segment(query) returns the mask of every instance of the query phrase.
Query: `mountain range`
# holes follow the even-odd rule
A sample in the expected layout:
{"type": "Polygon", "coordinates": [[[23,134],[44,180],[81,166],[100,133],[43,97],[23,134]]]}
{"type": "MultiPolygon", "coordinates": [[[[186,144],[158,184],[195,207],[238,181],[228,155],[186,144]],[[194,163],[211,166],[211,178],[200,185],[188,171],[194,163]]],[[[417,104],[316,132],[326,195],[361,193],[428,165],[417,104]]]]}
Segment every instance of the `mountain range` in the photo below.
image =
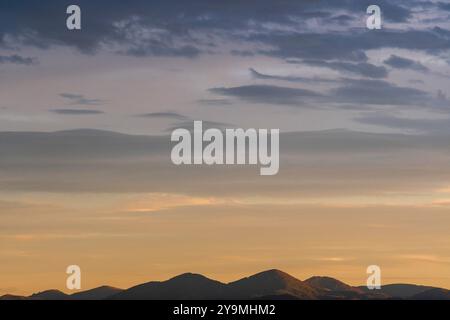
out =
{"type": "Polygon", "coordinates": [[[224,283],[211,279],[199,274],[185,273],[165,281],[153,281],[137,285],[127,289],[121,289],[108,286],[104,286],[68,295],[58,290],[48,290],[36,293],[29,296],[3,295],[0,300],[134,300],[221,300],[228,299],[247,300],[251,299],[272,300],[353,300],[386,299],[431,300],[450,300],[450,290],[433,287],[408,284],[391,284],[385,285],[379,290],[370,290],[363,286],[357,287],[351,286],[331,277],[324,277],[314,276],[303,281],[279,270],[269,270],[229,283],[224,283]]]}

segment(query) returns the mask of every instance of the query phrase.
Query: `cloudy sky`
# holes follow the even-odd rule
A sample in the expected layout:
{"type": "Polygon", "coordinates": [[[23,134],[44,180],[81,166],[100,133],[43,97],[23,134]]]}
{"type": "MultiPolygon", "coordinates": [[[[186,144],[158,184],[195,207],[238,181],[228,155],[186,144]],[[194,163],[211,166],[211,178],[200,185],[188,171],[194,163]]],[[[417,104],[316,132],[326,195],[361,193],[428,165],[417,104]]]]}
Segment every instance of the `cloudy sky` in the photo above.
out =
{"type": "Polygon", "coordinates": [[[379,264],[386,282],[410,282],[450,287],[450,139],[450,6],[447,2],[418,0],[376,1],[382,11],[382,30],[366,29],[366,10],[373,0],[218,1],[206,0],[178,1],[76,1],[82,11],[82,31],[69,31],[66,27],[66,9],[73,1],[1,1],[0,5],[0,284],[0,292],[21,294],[54,287],[65,291],[65,267],[78,263],[85,275],[83,287],[107,284],[124,287],[153,279],[163,279],[189,270],[227,281],[268,268],[280,268],[302,279],[315,274],[334,276],[355,285],[365,283],[367,265],[379,264]],[[275,128],[281,129],[281,153],[280,174],[261,178],[256,167],[175,167],[170,161],[170,131],[174,128],[191,126],[194,120],[203,120],[210,127],[275,128]]]}

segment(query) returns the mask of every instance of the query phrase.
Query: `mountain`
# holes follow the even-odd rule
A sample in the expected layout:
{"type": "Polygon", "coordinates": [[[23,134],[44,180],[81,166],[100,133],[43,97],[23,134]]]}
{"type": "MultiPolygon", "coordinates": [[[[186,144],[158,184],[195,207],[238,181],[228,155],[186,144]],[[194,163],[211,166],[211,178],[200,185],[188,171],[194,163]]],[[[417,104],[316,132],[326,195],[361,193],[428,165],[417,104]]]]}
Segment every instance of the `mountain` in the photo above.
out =
{"type": "Polygon", "coordinates": [[[108,286],[101,286],[101,287],[90,289],[91,290],[82,291],[69,295],[62,292],[58,290],[48,290],[36,293],[29,296],[22,296],[7,294],[0,297],[0,300],[101,300],[105,299],[124,290],[108,286]]]}
{"type": "Polygon", "coordinates": [[[0,300],[27,300],[27,297],[23,296],[8,294],[4,294],[6,295],[0,296],[0,300]]]}
{"type": "Polygon", "coordinates": [[[219,299],[224,296],[226,284],[210,279],[198,274],[186,273],[162,282],[154,281],[135,286],[110,297],[110,299],[117,300],[163,300],[167,299],[182,300],[196,300],[219,299]]]}
{"type": "MultiPolygon", "coordinates": [[[[393,298],[402,299],[408,299],[416,295],[433,288],[433,287],[417,285],[409,284],[389,284],[387,285],[383,285],[381,289],[377,291],[393,298]]],[[[360,289],[367,293],[372,292],[374,291],[366,288],[368,287],[361,286],[360,289]]]]}
{"type": "Polygon", "coordinates": [[[71,295],[70,294],[70,299],[73,300],[102,300],[110,297],[123,291],[123,289],[107,286],[103,286],[92,289],[75,293],[71,295]]]}
{"type": "Polygon", "coordinates": [[[39,292],[31,295],[27,298],[34,300],[68,300],[70,296],[58,290],[47,290],[45,291],[39,292]]]}
{"type": "Polygon", "coordinates": [[[331,292],[336,291],[349,291],[362,293],[363,292],[359,288],[353,287],[342,282],[336,279],[329,277],[318,276],[314,276],[310,278],[304,281],[304,282],[315,288],[319,288],[323,290],[331,292]]]}
{"type": "Polygon", "coordinates": [[[412,300],[450,300],[450,290],[448,290],[440,288],[432,288],[417,294],[411,297],[412,300]]]}
{"type": "Polygon", "coordinates": [[[277,270],[269,270],[254,275],[228,284],[227,289],[227,294],[230,298],[237,299],[251,299],[262,298],[264,299],[268,297],[274,298],[278,296],[287,296],[298,299],[318,299],[318,292],[306,283],[295,278],[284,272],[277,270]]]}
{"type": "Polygon", "coordinates": [[[318,276],[314,276],[304,281],[309,285],[317,290],[320,294],[320,299],[334,300],[347,299],[368,299],[373,296],[356,287],[353,287],[338,280],[330,277],[318,276]]]}
{"type": "Polygon", "coordinates": [[[33,294],[27,297],[14,295],[3,295],[0,300],[148,300],[210,300],[214,299],[221,300],[229,299],[248,300],[256,299],[267,300],[352,300],[385,299],[432,300],[450,300],[450,291],[446,289],[408,284],[391,284],[385,285],[379,290],[370,290],[365,287],[354,287],[334,278],[322,276],[314,276],[304,281],[298,279],[280,270],[273,269],[234,281],[226,284],[206,277],[199,274],[188,273],[182,274],[165,281],[153,281],[137,285],[124,290],[107,286],[103,286],[69,295],[57,290],[48,290],[33,294]]]}

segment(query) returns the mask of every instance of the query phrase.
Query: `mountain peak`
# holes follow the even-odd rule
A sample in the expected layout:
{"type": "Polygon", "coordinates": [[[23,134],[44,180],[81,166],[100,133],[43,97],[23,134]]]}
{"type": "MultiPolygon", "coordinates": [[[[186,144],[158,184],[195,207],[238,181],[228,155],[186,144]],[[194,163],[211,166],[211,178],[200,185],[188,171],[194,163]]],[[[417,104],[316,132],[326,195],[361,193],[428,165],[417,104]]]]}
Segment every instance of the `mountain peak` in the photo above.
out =
{"type": "Polygon", "coordinates": [[[194,279],[203,278],[207,278],[201,274],[196,273],[192,273],[188,272],[176,276],[170,279],[181,279],[196,278],[194,279]]]}
{"type": "Polygon", "coordinates": [[[253,275],[247,278],[270,279],[286,280],[290,280],[294,279],[298,281],[301,281],[284,272],[280,270],[276,269],[271,269],[269,270],[263,271],[253,275]]]}
{"type": "Polygon", "coordinates": [[[104,285],[99,287],[91,289],[85,291],[81,291],[70,295],[70,299],[81,300],[99,300],[107,298],[124,290],[122,289],[104,285]]]}
{"type": "Polygon", "coordinates": [[[201,274],[193,273],[183,273],[167,280],[168,282],[179,283],[190,283],[194,282],[205,283],[211,282],[220,283],[220,282],[211,279],[201,274]]]}
{"type": "Polygon", "coordinates": [[[315,299],[317,291],[307,284],[282,271],[275,269],[264,271],[228,284],[234,296],[243,296],[247,298],[263,298],[267,296],[273,296],[286,295],[295,296],[302,299],[315,299]]]}
{"type": "Polygon", "coordinates": [[[235,281],[229,284],[244,282],[255,283],[264,283],[273,287],[282,288],[288,287],[290,284],[294,284],[303,283],[303,282],[280,270],[276,269],[271,269],[269,270],[263,271],[245,278],[235,281]]]}
{"type": "Polygon", "coordinates": [[[199,299],[213,299],[222,297],[225,284],[218,281],[210,279],[200,274],[190,273],[185,273],[164,281],[153,281],[136,286],[123,291],[111,297],[111,299],[122,299],[126,300],[131,299],[151,299],[155,300],[168,299],[182,300],[199,299]]]}
{"type": "Polygon", "coordinates": [[[320,288],[326,290],[333,291],[337,291],[354,290],[355,288],[349,285],[348,285],[341,281],[331,277],[323,276],[313,276],[304,281],[314,287],[320,288]]]}
{"type": "Polygon", "coordinates": [[[59,290],[53,289],[49,289],[51,290],[47,290],[32,294],[29,298],[34,299],[40,299],[47,300],[45,299],[52,300],[63,300],[68,298],[68,295],[63,292],[59,290]]]}

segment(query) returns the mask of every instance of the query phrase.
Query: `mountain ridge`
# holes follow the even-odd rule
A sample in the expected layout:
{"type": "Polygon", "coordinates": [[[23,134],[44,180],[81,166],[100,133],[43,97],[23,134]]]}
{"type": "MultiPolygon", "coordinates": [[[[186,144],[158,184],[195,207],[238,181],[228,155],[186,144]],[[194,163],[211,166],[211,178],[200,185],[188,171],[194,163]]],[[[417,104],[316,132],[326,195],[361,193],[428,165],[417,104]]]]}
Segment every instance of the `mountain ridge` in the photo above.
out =
{"type": "Polygon", "coordinates": [[[273,269],[264,271],[227,283],[221,282],[196,273],[184,273],[163,281],[150,281],[133,286],[127,289],[123,289],[107,286],[102,286],[70,294],[54,289],[46,290],[27,296],[8,294],[1,296],[0,300],[224,300],[228,299],[245,300],[343,300],[394,299],[421,300],[450,300],[450,290],[435,287],[410,284],[391,284],[385,285],[379,290],[370,290],[362,286],[352,286],[334,278],[323,276],[314,276],[302,281],[280,270],[273,269]]]}

